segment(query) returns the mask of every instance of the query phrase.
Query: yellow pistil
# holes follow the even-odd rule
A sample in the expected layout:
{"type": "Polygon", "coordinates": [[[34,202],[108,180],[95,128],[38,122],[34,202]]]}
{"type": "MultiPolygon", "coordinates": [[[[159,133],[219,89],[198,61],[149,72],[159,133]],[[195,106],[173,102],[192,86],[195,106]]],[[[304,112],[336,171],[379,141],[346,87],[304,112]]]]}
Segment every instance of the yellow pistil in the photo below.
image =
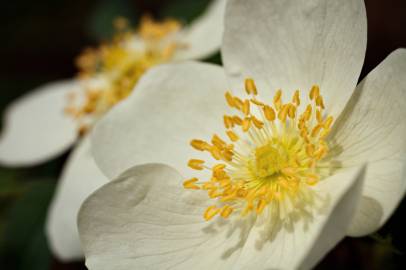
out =
{"type": "MultiPolygon", "coordinates": [[[[206,142],[202,140],[192,140],[191,144],[196,150],[208,152],[214,159],[223,162],[211,166],[202,160],[190,159],[188,166],[197,170],[211,170],[211,178],[206,181],[199,181],[195,178],[184,181],[184,187],[190,189],[201,189],[207,191],[209,198],[214,200],[212,205],[206,209],[203,215],[207,221],[218,215],[226,219],[237,212],[241,217],[250,214],[261,215],[266,212],[272,218],[283,220],[293,213],[297,207],[302,207],[312,204],[315,198],[311,188],[329,174],[329,163],[325,158],[330,148],[325,140],[331,129],[333,117],[325,114],[325,105],[318,86],[314,85],[309,92],[309,104],[302,105],[300,90],[296,90],[288,103],[283,103],[282,96],[282,90],[277,90],[273,98],[272,106],[256,98],[244,99],[233,96],[230,92],[226,92],[225,96],[228,105],[240,114],[223,116],[225,131],[230,143],[217,134],[213,135],[211,142],[206,142]]],[[[249,78],[245,82],[245,89],[247,94],[252,96],[257,95],[258,90],[253,79],[249,78]]]]}
{"type": "Polygon", "coordinates": [[[169,61],[173,55],[184,44],[179,44],[176,40],[176,34],[180,29],[181,26],[179,22],[172,19],[168,19],[161,22],[155,21],[150,16],[144,16],[141,20],[138,28],[135,32],[130,30],[128,21],[124,18],[120,17],[114,21],[114,25],[118,31],[111,43],[102,45],[98,48],[92,49],[86,49],[77,59],[77,65],[79,70],[78,75],[83,85],[84,93],[78,93],[79,97],[69,99],[68,104],[65,111],[71,116],[77,119],[79,128],[80,126],[82,131],[86,125],[90,125],[113,106],[125,98],[131,93],[141,76],[150,68],[156,65],[169,61]],[[136,36],[140,40],[135,40],[136,36]]]}

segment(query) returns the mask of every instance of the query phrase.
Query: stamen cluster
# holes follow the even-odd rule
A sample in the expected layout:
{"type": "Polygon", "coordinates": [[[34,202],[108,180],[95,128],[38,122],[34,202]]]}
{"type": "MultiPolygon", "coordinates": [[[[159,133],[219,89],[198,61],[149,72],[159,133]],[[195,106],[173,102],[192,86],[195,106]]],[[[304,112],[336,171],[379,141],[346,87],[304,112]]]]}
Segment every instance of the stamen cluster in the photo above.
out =
{"type": "Polygon", "coordinates": [[[204,160],[194,159],[189,160],[188,165],[191,169],[200,170],[208,169],[211,173],[211,178],[205,182],[195,178],[189,179],[184,182],[185,189],[205,190],[210,198],[214,200],[214,204],[208,207],[203,215],[207,221],[217,215],[227,218],[234,212],[238,212],[242,216],[252,213],[259,215],[266,210],[274,218],[283,219],[295,211],[296,206],[304,207],[312,204],[314,197],[311,187],[315,185],[325,176],[328,166],[323,159],[328,154],[328,145],[325,140],[331,130],[334,117],[324,114],[325,106],[318,86],[314,84],[309,93],[310,104],[301,109],[301,98],[299,89],[295,91],[289,102],[284,103],[282,99],[282,90],[277,90],[273,98],[273,105],[268,105],[257,98],[258,93],[257,88],[253,79],[247,78],[245,82],[245,90],[250,97],[246,99],[241,99],[226,91],[225,96],[228,106],[237,111],[236,115],[224,115],[223,119],[229,144],[215,133],[210,142],[197,139],[191,140],[191,145],[195,150],[208,152],[216,162],[212,165],[207,165],[204,160]]]}
{"type": "Polygon", "coordinates": [[[180,23],[172,19],[168,19],[158,23],[148,16],[144,16],[137,31],[134,32],[128,29],[128,22],[123,18],[118,18],[114,24],[117,28],[118,32],[114,38],[112,43],[103,45],[96,49],[87,49],[78,57],[77,62],[79,70],[79,78],[81,79],[84,89],[84,93],[79,102],[74,95],[70,96],[69,103],[66,108],[66,112],[79,121],[79,133],[84,133],[88,128],[89,122],[92,122],[120,101],[127,97],[132,91],[135,85],[143,74],[151,67],[170,60],[177,49],[179,45],[172,36],[180,29],[180,23]],[[139,48],[131,44],[138,43],[143,45],[139,48]],[[141,40],[134,40],[134,37],[139,37],[141,40]]]}

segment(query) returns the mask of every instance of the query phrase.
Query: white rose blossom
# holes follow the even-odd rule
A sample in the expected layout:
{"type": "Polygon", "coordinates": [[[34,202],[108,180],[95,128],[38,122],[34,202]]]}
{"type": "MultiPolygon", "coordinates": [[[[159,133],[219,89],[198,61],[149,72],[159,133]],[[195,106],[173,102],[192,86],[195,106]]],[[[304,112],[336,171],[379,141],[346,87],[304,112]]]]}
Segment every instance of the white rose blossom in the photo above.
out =
{"type": "MultiPolygon", "coordinates": [[[[160,22],[155,21],[148,17],[142,19],[139,29],[135,32],[123,32],[110,44],[101,46],[98,50],[89,50],[79,58],[80,73],[78,78],[55,82],[42,86],[12,103],[6,110],[3,131],[0,138],[0,164],[11,167],[21,167],[38,165],[58,156],[73,146],[75,146],[63,170],[55,196],[49,210],[46,232],[51,249],[60,260],[67,261],[83,258],[76,223],[76,218],[80,205],[86,197],[108,180],[96,166],[90,153],[90,145],[87,130],[109,109],[128,95],[144,72],[152,66],[163,63],[204,58],[210,56],[220,48],[222,34],[225,0],[214,0],[203,14],[189,25],[183,27],[176,21],[171,19],[160,22]]],[[[126,27],[126,22],[120,18],[117,22],[119,28],[126,27]]]]}
{"type": "Polygon", "coordinates": [[[141,80],[130,97],[110,111],[93,129],[92,149],[97,164],[111,181],[91,195],[82,206],[77,220],[88,269],[308,269],[314,267],[328,251],[346,236],[363,236],[378,230],[391,215],[405,194],[406,123],[403,119],[406,114],[406,50],[400,49],[392,53],[357,85],[366,50],[367,30],[365,7],[362,0],[335,1],[331,0],[304,1],[282,0],[229,0],[226,8],[222,55],[225,69],[214,65],[191,62],[161,66],[149,71],[141,80]]]}

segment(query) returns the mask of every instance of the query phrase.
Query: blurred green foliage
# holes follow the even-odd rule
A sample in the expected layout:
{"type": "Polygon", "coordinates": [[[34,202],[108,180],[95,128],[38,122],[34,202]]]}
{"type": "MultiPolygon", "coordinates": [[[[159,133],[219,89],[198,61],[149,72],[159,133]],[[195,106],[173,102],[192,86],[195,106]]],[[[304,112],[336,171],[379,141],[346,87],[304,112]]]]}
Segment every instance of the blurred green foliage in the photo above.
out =
{"type": "Polygon", "coordinates": [[[50,264],[51,257],[47,245],[44,233],[44,222],[47,208],[55,185],[54,181],[47,179],[39,179],[22,185],[24,190],[9,209],[4,213],[4,217],[7,222],[4,226],[4,233],[0,243],[0,250],[3,262],[7,269],[48,269],[50,264]]]}
{"type": "Polygon", "coordinates": [[[208,0],[192,0],[194,1],[186,0],[176,0],[178,1],[173,1],[163,7],[160,13],[160,17],[171,17],[181,19],[185,23],[189,23],[195,18],[200,15],[201,11],[206,8],[210,1],[208,0]]]}
{"type": "Polygon", "coordinates": [[[49,251],[44,233],[44,224],[48,206],[55,187],[55,179],[44,178],[46,174],[55,175],[54,161],[45,166],[41,166],[35,169],[31,168],[26,172],[22,170],[1,170],[0,201],[1,205],[0,214],[0,264],[3,269],[49,269],[51,260],[51,255],[49,251]],[[36,178],[31,177],[36,174],[36,178]]]}
{"type": "Polygon", "coordinates": [[[134,23],[139,19],[140,15],[140,11],[133,9],[130,2],[126,0],[117,0],[115,1],[103,0],[98,2],[95,6],[93,11],[91,11],[87,24],[86,28],[90,36],[97,40],[107,40],[113,36],[115,32],[115,30],[112,23],[114,19],[120,16],[127,18],[134,23]]]}

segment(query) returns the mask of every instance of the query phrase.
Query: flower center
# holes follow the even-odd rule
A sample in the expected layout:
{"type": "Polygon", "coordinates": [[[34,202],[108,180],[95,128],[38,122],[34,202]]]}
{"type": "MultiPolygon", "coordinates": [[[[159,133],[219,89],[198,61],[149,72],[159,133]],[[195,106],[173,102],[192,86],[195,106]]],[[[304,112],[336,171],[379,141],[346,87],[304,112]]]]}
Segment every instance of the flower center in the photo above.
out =
{"type": "Polygon", "coordinates": [[[227,92],[225,96],[228,104],[232,108],[237,110],[237,115],[224,115],[225,132],[231,142],[228,143],[217,135],[213,135],[211,143],[196,139],[191,141],[192,147],[200,151],[208,151],[216,162],[212,165],[207,165],[204,160],[196,159],[191,159],[187,165],[196,170],[202,170],[207,169],[211,171],[211,178],[205,182],[195,178],[189,179],[184,182],[184,188],[207,190],[209,197],[215,201],[204,213],[204,217],[207,221],[217,215],[227,218],[234,212],[238,212],[242,216],[252,213],[259,215],[267,211],[272,218],[283,220],[299,208],[304,209],[312,206],[317,198],[311,188],[330,173],[328,161],[324,159],[328,152],[328,146],[325,140],[331,129],[333,118],[324,113],[325,105],[318,86],[313,86],[309,93],[310,102],[307,106],[301,107],[300,91],[296,90],[291,98],[291,102],[283,103],[282,98],[282,91],[278,90],[274,96],[272,106],[257,99],[257,89],[253,79],[245,79],[245,88],[250,98],[243,100],[227,92]]]}
{"type": "Polygon", "coordinates": [[[251,170],[258,178],[262,178],[269,179],[278,175],[281,173],[282,169],[288,166],[289,156],[287,149],[282,145],[278,142],[274,143],[269,143],[266,145],[256,148],[255,153],[254,168],[251,168],[251,170]]]}
{"type": "Polygon", "coordinates": [[[161,22],[155,21],[146,15],[142,19],[139,27],[135,33],[131,32],[128,28],[128,24],[126,20],[122,18],[118,18],[114,23],[118,31],[112,42],[95,49],[87,49],[78,57],[77,62],[79,70],[79,77],[84,89],[83,94],[78,98],[73,93],[70,97],[65,111],[79,121],[79,133],[86,132],[89,126],[109,109],[129,95],[140,78],[148,69],[158,64],[166,62],[170,60],[175,52],[181,45],[176,40],[176,34],[180,29],[180,23],[172,19],[168,19],[161,22]]]}

